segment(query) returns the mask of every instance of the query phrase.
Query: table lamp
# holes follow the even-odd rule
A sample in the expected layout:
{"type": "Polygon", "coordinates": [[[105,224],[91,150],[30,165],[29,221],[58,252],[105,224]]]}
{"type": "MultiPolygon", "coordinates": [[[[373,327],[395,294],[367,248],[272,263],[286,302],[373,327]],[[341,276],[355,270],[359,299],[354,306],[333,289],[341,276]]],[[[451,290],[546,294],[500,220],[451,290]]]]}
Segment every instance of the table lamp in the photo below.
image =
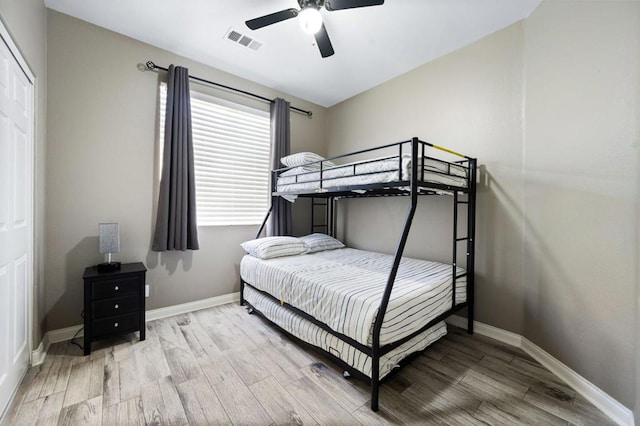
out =
{"type": "Polygon", "coordinates": [[[102,254],[107,254],[107,262],[96,265],[99,272],[108,272],[120,270],[121,266],[121,262],[112,262],[112,253],[119,253],[120,246],[119,235],[119,223],[99,223],[99,252],[102,254]]]}

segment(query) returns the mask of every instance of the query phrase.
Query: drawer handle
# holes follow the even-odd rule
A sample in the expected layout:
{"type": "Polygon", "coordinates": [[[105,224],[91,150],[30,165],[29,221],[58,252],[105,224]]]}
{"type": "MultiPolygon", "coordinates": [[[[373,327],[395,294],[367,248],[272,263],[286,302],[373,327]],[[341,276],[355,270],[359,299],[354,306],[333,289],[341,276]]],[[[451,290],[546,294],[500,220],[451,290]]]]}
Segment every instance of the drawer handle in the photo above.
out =
{"type": "Polygon", "coordinates": [[[117,304],[115,304],[114,308],[117,309],[119,309],[119,305],[117,304]]]}
{"type": "Polygon", "coordinates": [[[117,321],[115,324],[114,322],[114,326],[116,329],[119,325],[117,321]]]}
{"type": "Polygon", "coordinates": [[[118,291],[119,290],[119,286],[117,284],[114,288],[115,291],[118,291]]]}

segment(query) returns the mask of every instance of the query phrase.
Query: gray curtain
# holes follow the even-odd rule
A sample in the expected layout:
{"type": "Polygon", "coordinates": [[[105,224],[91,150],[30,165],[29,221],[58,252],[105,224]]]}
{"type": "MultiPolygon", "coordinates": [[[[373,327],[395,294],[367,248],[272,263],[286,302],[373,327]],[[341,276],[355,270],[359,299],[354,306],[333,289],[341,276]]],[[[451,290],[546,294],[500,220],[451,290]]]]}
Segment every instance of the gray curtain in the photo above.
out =
{"type": "Polygon", "coordinates": [[[196,217],[194,163],[188,69],[171,65],[168,70],[168,75],[163,160],[156,225],[152,249],[156,251],[181,250],[199,250],[196,217]]]}
{"type": "MultiPolygon", "coordinates": [[[[290,103],[281,98],[276,98],[271,104],[270,114],[271,112],[271,163],[272,169],[277,169],[283,167],[280,162],[280,158],[290,154],[290,103]]],[[[267,235],[274,236],[291,235],[292,231],[292,222],[291,203],[280,197],[276,197],[272,199],[272,211],[267,224],[267,235]]]]}

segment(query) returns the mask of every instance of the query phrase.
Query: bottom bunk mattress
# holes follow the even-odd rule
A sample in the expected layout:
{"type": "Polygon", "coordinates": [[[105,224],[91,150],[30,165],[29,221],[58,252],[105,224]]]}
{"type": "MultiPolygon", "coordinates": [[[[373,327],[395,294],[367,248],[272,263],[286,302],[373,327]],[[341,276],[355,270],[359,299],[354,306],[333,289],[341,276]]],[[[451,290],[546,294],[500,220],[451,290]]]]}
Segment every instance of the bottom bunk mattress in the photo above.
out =
{"type": "MultiPolygon", "coordinates": [[[[280,304],[268,296],[246,285],[243,292],[244,300],[273,323],[292,335],[333,355],[370,378],[372,366],[371,357],[334,336],[328,332],[280,304]]],[[[381,357],[379,367],[381,379],[388,374],[405,358],[412,354],[423,350],[432,343],[446,335],[446,326],[444,322],[440,322],[381,357]]]]}
{"type": "MultiPolygon", "coordinates": [[[[243,280],[255,288],[271,295],[275,298],[304,312],[337,332],[345,335],[366,346],[372,346],[373,327],[395,256],[348,248],[342,248],[309,254],[282,257],[263,260],[249,255],[243,257],[240,266],[240,273],[243,280]]],[[[453,266],[441,263],[402,257],[380,332],[380,345],[390,344],[418,331],[440,315],[452,309],[453,293],[453,266]]],[[[466,302],[466,270],[456,266],[455,305],[466,302]]]]}

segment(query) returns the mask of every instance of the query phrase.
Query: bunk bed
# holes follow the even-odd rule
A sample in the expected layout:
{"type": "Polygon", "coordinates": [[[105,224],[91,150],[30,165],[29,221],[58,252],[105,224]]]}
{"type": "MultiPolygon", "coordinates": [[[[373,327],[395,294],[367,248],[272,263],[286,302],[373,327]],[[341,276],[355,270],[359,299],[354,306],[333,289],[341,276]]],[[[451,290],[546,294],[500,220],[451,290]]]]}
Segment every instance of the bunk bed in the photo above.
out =
{"type": "MultiPolygon", "coordinates": [[[[311,238],[319,236],[328,247],[310,250],[303,237],[300,245],[294,237],[276,257],[261,259],[259,255],[246,255],[241,262],[241,305],[246,305],[250,313],[257,313],[288,334],[326,354],[343,368],[345,376],[356,376],[371,385],[371,410],[378,411],[379,385],[434,341],[446,334],[444,319],[463,308],[467,308],[467,332],[473,333],[475,207],[476,203],[476,159],[418,139],[412,139],[325,159],[312,157],[272,172],[272,200],[280,196],[294,202],[297,197],[311,197],[311,238]],[[408,196],[409,204],[403,229],[394,256],[346,248],[335,239],[337,207],[339,199],[381,196],[408,196]],[[450,264],[407,258],[403,256],[420,195],[450,195],[453,201],[452,260],[450,264]],[[459,208],[466,208],[466,234],[459,237],[459,208]],[[459,157],[458,161],[447,161],[433,156],[437,150],[459,157]],[[458,266],[459,251],[466,256],[466,268],[458,266]]],[[[267,242],[260,237],[272,210],[271,206],[253,242],[267,242]]]]}

